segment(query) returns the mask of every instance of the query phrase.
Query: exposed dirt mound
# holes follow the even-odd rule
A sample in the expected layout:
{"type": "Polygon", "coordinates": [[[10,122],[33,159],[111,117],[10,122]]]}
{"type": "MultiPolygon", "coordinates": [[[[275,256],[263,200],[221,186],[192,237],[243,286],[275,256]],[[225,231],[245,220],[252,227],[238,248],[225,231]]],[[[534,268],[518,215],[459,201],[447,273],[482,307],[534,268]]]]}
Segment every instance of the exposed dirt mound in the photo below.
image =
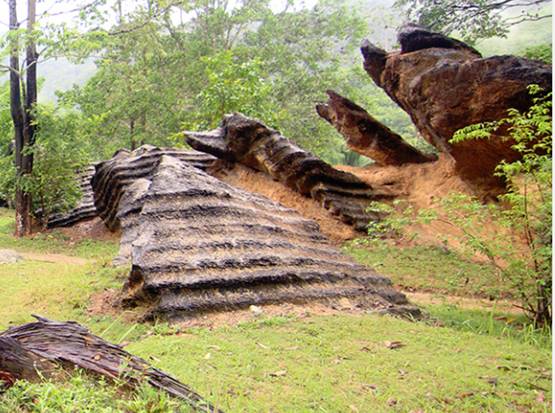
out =
{"type": "Polygon", "coordinates": [[[434,207],[436,201],[451,192],[459,192],[480,197],[486,194],[478,192],[466,182],[456,173],[454,163],[446,155],[441,155],[438,161],[420,164],[408,164],[400,166],[387,166],[371,165],[363,168],[346,166],[337,166],[338,169],[348,171],[375,188],[391,191],[397,198],[405,198],[418,209],[434,207]]]}
{"type": "MultiPolygon", "coordinates": [[[[441,154],[438,161],[421,164],[408,164],[401,166],[385,166],[371,165],[363,168],[343,166],[337,168],[350,172],[378,190],[386,188],[394,194],[396,199],[405,200],[416,210],[428,209],[441,215],[443,211],[440,201],[452,193],[458,193],[476,197],[484,201],[495,202],[486,189],[480,189],[468,182],[457,173],[455,164],[447,155],[441,154]]],[[[456,227],[445,222],[434,221],[425,225],[415,223],[407,228],[407,232],[417,233],[419,243],[447,246],[457,250],[461,248],[460,240],[463,235],[462,231],[456,227]],[[440,242],[440,238],[444,239],[448,243],[440,242]]],[[[483,230],[484,234],[495,237],[500,229],[494,222],[485,222],[483,230]]],[[[477,260],[484,258],[476,256],[477,260]]]]}

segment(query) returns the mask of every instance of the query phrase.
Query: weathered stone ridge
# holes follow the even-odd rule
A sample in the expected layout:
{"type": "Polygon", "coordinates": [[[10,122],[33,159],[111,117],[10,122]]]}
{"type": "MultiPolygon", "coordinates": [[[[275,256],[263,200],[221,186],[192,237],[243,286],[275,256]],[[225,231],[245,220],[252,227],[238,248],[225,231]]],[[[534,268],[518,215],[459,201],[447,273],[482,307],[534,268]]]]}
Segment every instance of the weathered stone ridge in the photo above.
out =
{"type": "MultiPolygon", "coordinates": [[[[418,312],[407,301],[404,295],[395,291],[388,279],[355,262],[335,249],[319,231],[318,225],[295,212],[263,197],[232,187],[175,157],[163,155],[149,175],[123,185],[118,181],[130,179],[124,174],[113,172],[133,163],[134,153],[118,155],[100,168],[98,178],[106,192],[121,191],[120,196],[108,198],[119,205],[110,205],[106,210],[118,210],[117,219],[122,231],[122,243],[128,246],[126,252],[132,268],[126,288],[126,303],[150,303],[149,316],[180,317],[215,311],[224,311],[256,305],[290,302],[299,303],[314,301],[329,303],[344,297],[363,308],[395,312],[418,312]]],[[[113,219],[110,213],[106,219],[113,219]]]]}
{"type": "Polygon", "coordinates": [[[112,159],[97,164],[96,172],[91,182],[94,193],[94,202],[99,215],[110,230],[115,230],[119,228],[118,208],[120,204],[120,198],[125,192],[126,187],[134,183],[141,178],[148,178],[159,163],[161,157],[165,155],[175,157],[201,170],[207,170],[217,158],[210,155],[196,151],[165,148],[159,148],[149,145],[144,145],[132,152],[127,150],[119,150],[112,159]],[[107,181],[118,184],[107,186],[107,181]]]}
{"type": "Polygon", "coordinates": [[[424,153],[409,144],[400,136],[374,118],[361,107],[348,99],[329,89],[327,93],[329,97],[327,104],[317,104],[316,109],[319,115],[337,129],[344,137],[349,148],[354,151],[373,160],[378,164],[383,166],[388,165],[398,166],[410,163],[423,163],[437,160],[437,156],[424,153]]]}
{"type": "Polygon", "coordinates": [[[78,173],[77,176],[79,186],[81,193],[81,198],[75,207],[69,211],[64,213],[57,213],[53,214],[48,217],[47,228],[64,227],[71,226],[79,222],[94,218],[97,214],[94,202],[93,191],[90,182],[95,172],[95,165],[93,164],[88,166],[78,173]]]}
{"type": "Polygon", "coordinates": [[[210,132],[185,132],[187,143],[197,150],[204,151],[229,162],[236,162],[265,173],[286,186],[304,195],[320,202],[322,206],[359,231],[365,231],[369,222],[381,219],[374,213],[367,211],[369,201],[381,199],[389,195],[379,193],[352,174],[334,168],[325,162],[299,147],[276,131],[267,127],[258,120],[248,118],[240,114],[225,115],[220,128],[210,132]]]}

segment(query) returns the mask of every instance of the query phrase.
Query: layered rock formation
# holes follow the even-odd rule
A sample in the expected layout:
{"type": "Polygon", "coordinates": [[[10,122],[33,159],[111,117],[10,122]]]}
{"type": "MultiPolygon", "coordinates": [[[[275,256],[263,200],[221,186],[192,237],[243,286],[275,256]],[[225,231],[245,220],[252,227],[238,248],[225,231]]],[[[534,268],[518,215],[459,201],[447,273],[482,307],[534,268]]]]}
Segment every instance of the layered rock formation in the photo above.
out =
{"type": "MultiPolygon", "coordinates": [[[[94,202],[98,213],[110,230],[114,231],[119,228],[120,223],[117,209],[120,204],[120,199],[126,192],[128,185],[140,186],[142,177],[148,179],[156,168],[162,156],[172,156],[201,170],[207,170],[217,158],[201,152],[166,148],[158,148],[151,145],[144,145],[134,151],[120,150],[110,160],[97,164],[96,173],[91,181],[94,192],[94,202]],[[108,186],[106,181],[117,182],[117,186],[108,186]]],[[[128,191],[127,196],[134,192],[128,191]]]]}
{"type": "Polygon", "coordinates": [[[281,183],[305,196],[310,197],[320,202],[323,207],[331,211],[343,221],[353,226],[360,231],[365,231],[369,222],[380,219],[375,213],[367,212],[369,201],[387,198],[388,193],[379,193],[352,174],[335,169],[320,159],[300,148],[276,131],[267,127],[257,120],[248,118],[240,114],[233,114],[224,116],[221,127],[211,132],[185,132],[187,143],[197,150],[206,152],[229,162],[237,162],[267,174],[281,183]]]}
{"type": "MultiPolygon", "coordinates": [[[[518,156],[511,148],[511,141],[497,137],[454,144],[449,142],[455,132],[468,125],[501,119],[507,116],[507,110],[511,108],[522,110],[529,108],[531,101],[527,88],[531,84],[538,84],[547,91],[551,91],[552,67],[541,62],[513,56],[498,56],[483,58],[477,51],[463,43],[415,25],[407,25],[400,30],[398,38],[402,51],[387,53],[366,41],[362,43],[361,50],[364,60],[364,67],[375,83],[380,87],[402,108],[409,114],[422,136],[439,150],[448,154],[454,159],[458,173],[467,178],[477,181],[490,178],[494,168],[502,159],[511,160],[518,156]]],[[[498,131],[502,136],[507,131],[498,131]]]]}
{"type": "Polygon", "coordinates": [[[112,160],[99,164],[93,183],[102,215],[111,228],[122,227],[122,244],[127,244],[127,256],[132,266],[126,290],[126,302],[150,304],[148,316],[183,317],[211,311],[222,311],[256,305],[287,302],[298,303],[313,301],[329,303],[341,298],[347,298],[360,307],[393,312],[418,312],[407,302],[406,297],[393,289],[389,280],[356,263],[336,250],[320,232],[317,223],[302,217],[297,213],[265,198],[232,187],[173,156],[162,155],[148,173],[131,179],[132,171],[146,153],[119,153],[112,160]]]}
{"type": "Polygon", "coordinates": [[[53,214],[48,217],[47,227],[50,228],[71,226],[79,222],[94,218],[97,214],[94,203],[93,193],[90,181],[95,173],[95,164],[88,166],[78,173],[77,177],[81,193],[81,198],[76,206],[76,207],[65,213],[57,213],[53,214]]]}
{"type": "Polygon", "coordinates": [[[423,153],[409,144],[400,136],[368,114],[364,109],[348,99],[328,89],[329,101],[325,104],[319,104],[315,107],[319,115],[335,127],[344,137],[349,148],[358,153],[372,159],[379,165],[393,165],[398,166],[410,163],[423,163],[437,160],[436,156],[423,153]]]}

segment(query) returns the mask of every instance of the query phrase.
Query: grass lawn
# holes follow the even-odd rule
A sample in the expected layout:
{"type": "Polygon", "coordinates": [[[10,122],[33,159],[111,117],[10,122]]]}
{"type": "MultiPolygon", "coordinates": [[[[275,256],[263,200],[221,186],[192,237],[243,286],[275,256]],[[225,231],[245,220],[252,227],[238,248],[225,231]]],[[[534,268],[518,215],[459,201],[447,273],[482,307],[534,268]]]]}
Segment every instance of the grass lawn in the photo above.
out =
{"type": "Polygon", "coordinates": [[[497,279],[491,266],[466,260],[460,257],[456,252],[433,246],[414,246],[399,248],[384,241],[382,242],[372,242],[367,246],[351,242],[344,247],[344,251],[355,258],[359,262],[374,268],[379,272],[391,278],[394,284],[409,290],[429,291],[466,296],[512,296],[511,291],[503,290],[502,283],[497,279]]]}
{"type": "MultiPolygon", "coordinates": [[[[92,296],[106,289],[121,287],[126,272],[106,266],[118,247],[112,242],[86,242],[71,245],[61,237],[17,240],[10,236],[11,218],[5,211],[0,216],[0,248],[11,248],[21,251],[59,253],[90,259],[86,264],[63,264],[26,260],[13,264],[0,266],[0,329],[30,320],[31,313],[62,320],[71,319],[79,321],[104,338],[117,343],[126,342],[126,350],[142,357],[193,387],[210,401],[229,412],[551,412],[551,351],[549,335],[522,329],[515,323],[506,324],[492,311],[469,310],[447,305],[434,305],[426,308],[433,318],[427,321],[413,322],[374,314],[294,317],[260,317],[238,325],[214,328],[181,328],[164,323],[150,324],[130,324],[121,316],[91,314],[89,308],[92,296]],[[391,349],[390,342],[401,342],[400,348],[391,349]]],[[[18,384],[0,396],[0,412],[156,412],[179,411],[179,405],[146,387],[136,394],[126,394],[113,384],[97,383],[77,373],[65,383],[18,384]]],[[[420,263],[422,277],[434,277],[434,269],[420,263]]],[[[392,276],[385,260],[379,271],[392,276]]],[[[362,252],[356,252],[357,258],[364,259],[362,252]]]]}

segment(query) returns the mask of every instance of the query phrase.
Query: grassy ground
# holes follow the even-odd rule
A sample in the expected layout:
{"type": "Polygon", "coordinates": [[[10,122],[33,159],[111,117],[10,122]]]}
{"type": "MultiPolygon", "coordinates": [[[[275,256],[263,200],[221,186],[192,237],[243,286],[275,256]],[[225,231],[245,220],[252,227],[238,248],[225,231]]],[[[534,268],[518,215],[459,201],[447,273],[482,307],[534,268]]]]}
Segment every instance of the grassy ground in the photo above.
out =
{"type": "Polygon", "coordinates": [[[433,246],[424,246],[420,245],[400,248],[385,242],[373,242],[369,245],[354,242],[345,246],[344,250],[362,264],[368,265],[391,278],[394,283],[402,288],[411,290],[428,291],[467,296],[497,296],[501,295],[510,296],[512,291],[503,290],[490,265],[473,262],[461,258],[456,252],[433,246]]]}
{"type": "MultiPolygon", "coordinates": [[[[0,329],[29,320],[32,312],[56,319],[74,319],[86,325],[94,332],[116,343],[126,342],[128,351],[141,356],[192,386],[212,402],[228,412],[393,412],[538,412],[551,411],[551,356],[549,336],[505,323],[498,312],[462,309],[448,305],[428,306],[432,319],[421,322],[412,322],[369,314],[295,317],[260,317],[236,326],[182,329],[166,324],[130,324],[122,317],[92,314],[89,310],[91,296],[109,288],[119,287],[125,274],[106,265],[117,249],[113,242],[87,242],[72,245],[61,237],[51,234],[32,240],[14,240],[10,234],[12,222],[7,212],[0,212],[0,248],[65,254],[91,259],[81,266],[28,261],[0,266],[0,329]],[[390,342],[401,342],[400,348],[391,349],[390,342]]],[[[0,396],[0,413],[22,411],[45,412],[164,412],[178,410],[177,404],[145,388],[137,394],[127,395],[115,386],[95,383],[78,374],[66,383],[19,384],[0,396]]],[[[418,263],[422,275],[434,277],[434,269],[418,263]]],[[[386,260],[379,270],[392,275],[386,260]]],[[[364,259],[363,252],[357,251],[357,258],[364,259]]]]}

